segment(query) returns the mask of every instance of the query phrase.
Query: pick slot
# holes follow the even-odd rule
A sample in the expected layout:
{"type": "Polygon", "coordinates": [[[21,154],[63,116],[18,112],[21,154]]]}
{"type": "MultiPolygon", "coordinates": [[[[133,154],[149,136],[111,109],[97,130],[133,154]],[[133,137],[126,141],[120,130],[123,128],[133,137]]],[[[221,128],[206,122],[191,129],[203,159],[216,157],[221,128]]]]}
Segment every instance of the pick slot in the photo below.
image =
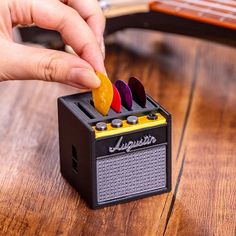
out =
{"type": "Polygon", "coordinates": [[[132,109],[134,111],[139,111],[143,109],[135,100],[133,100],[132,109]]]}
{"type": "Polygon", "coordinates": [[[127,112],[129,111],[122,105],[121,107],[121,111],[120,114],[127,112]]]}
{"type": "Polygon", "coordinates": [[[146,108],[154,108],[158,107],[152,100],[147,97],[146,104],[146,108]]]}
{"type": "Polygon", "coordinates": [[[96,118],[88,111],[87,110],[81,103],[77,103],[78,108],[90,119],[96,118]]]}
{"type": "Polygon", "coordinates": [[[120,113],[115,112],[111,107],[108,113],[108,116],[112,116],[120,113]]]}
{"type": "Polygon", "coordinates": [[[92,114],[90,115],[94,118],[100,118],[104,116],[98,112],[91,103],[91,100],[87,99],[89,100],[84,100],[80,101],[80,103],[86,111],[87,113],[92,114]]]}

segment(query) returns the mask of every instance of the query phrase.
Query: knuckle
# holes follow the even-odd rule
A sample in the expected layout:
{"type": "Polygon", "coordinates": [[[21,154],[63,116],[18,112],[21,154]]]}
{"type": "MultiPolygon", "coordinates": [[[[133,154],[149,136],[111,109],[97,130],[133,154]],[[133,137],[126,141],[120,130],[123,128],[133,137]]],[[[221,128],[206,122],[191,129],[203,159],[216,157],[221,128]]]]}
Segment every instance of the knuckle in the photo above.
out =
{"type": "Polygon", "coordinates": [[[54,81],[57,79],[59,70],[58,71],[59,61],[60,61],[59,57],[57,53],[51,53],[50,55],[46,55],[42,57],[38,64],[37,68],[38,74],[42,75],[43,79],[43,80],[48,81],[54,81]]]}
{"type": "Polygon", "coordinates": [[[95,47],[93,42],[87,42],[81,47],[80,51],[80,55],[81,54],[92,52],[94,51],[94,47],[95,47]]]}
{"type": "Polygon", "coordinates": [[[69,28],[69,26],[74,24],[74,22],[76,22],[78,17],[78,13],[75,9],[71,8],[68,8],[61,17],[60,22],[59,20],[57,27],[56,25],[55,29],[63,34],[64,31],[68,28],[69,28]]]}

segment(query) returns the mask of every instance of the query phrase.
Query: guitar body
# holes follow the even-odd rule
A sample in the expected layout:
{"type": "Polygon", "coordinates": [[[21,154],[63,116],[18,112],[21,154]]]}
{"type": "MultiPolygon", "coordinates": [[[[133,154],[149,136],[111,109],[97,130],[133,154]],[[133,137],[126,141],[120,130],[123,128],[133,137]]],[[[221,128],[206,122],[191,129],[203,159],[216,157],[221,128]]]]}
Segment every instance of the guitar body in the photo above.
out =
{"type": "Polygon", "coordinates": [[[149,11],[140,12],[136,13],[112,16],[112,14],[107,18],[106,35],[112,34],[117,31],[129,28],[136,28],[156,30],[171,33],[184,35],[198,38],[216,42],[224,44],[231,46],[236,46],[236,24],[231,27],[228,27],[223,24],[212,23],[212,21],[203,20],[199,20],[193,17],[187,17],[169,12],[155,10],[155,7],[151,7],[149,11]]]}

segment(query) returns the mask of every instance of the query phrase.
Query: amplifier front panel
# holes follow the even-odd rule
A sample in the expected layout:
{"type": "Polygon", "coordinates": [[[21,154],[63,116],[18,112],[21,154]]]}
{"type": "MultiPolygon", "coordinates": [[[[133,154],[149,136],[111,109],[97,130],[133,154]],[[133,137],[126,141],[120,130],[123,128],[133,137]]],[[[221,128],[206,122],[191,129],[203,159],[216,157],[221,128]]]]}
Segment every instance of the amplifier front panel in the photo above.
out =
{"type": "Polygon", "coordinates": [[[99,157],[96,162],[97,180],[97,200],[99,204],[120,198],[128,197],[132,197],[134,195],[157,190],[160,190],[167,187],[167,168],[166,164],[167,160],[167,148],[166,144],[156,146],[152,146],[144,149],[139,149],[128,153],[124,153],[107,157],[99,157]]]}

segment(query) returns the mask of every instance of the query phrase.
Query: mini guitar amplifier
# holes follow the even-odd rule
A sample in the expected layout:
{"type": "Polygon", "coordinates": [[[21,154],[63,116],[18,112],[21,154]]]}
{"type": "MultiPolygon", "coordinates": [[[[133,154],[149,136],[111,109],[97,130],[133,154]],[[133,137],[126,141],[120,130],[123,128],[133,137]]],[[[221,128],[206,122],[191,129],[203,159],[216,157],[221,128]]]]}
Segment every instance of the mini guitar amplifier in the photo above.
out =
{"type": "Polygon", "coordinates": [[[61,173],[70,184],[77,189],[92,209],[140,198],[171,191],[171,118],[170,114],[149,96],[147,96],[146,108],[142,108],[139,104],[133,101],[132,111],[122,107],[121,112],[116,114],[111,108],[107,116],[103,116],[94,108],[91,93],[83,93],[58,98],[59,130],[60,152],[60,159],[61,173]]]}

